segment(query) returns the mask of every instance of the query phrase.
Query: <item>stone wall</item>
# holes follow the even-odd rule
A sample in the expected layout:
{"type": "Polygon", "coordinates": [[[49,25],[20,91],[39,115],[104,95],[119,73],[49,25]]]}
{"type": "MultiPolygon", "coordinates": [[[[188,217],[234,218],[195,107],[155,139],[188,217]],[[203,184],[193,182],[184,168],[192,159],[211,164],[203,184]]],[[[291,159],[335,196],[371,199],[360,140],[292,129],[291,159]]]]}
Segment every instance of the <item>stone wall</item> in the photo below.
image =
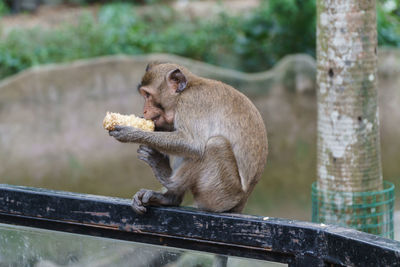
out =
{"type": "MultiPolygon", "coordinates": [[[[264,176],[251,198],[247,212],[307,219],[310,212],[305,208],[310,205],[310,185],[315,179],[316,102],[315,95],[315,61],[306,55],[294,55],[283,58],[271,71],[250,74],[224,69],[177,56],[161,54],[152,54],[144,56],[113,56],[58,65],[49,65],[28,70],[0,82],[0,182],[125,197],[129,197],[142,187],[156,189],[161,187],[145,164],[136,159],[137,145],[117,143],[102,127],[102,119],[107,111],[141,114],[143,102],[136,89],[147,63],[154,60],[174,62],[186,66],[197,74],[229,83],[249,96],[262,113],[269,133],[270,154],[264,176]]],[[[397,140],[400,133],[400,51],[385,51],[380,54],[379,76],[381,97],[380,102],[382,127],[382,154],[385,179],[398,180],[400,173],[398,161],[400,157],[400,144],[397,140]]]]}

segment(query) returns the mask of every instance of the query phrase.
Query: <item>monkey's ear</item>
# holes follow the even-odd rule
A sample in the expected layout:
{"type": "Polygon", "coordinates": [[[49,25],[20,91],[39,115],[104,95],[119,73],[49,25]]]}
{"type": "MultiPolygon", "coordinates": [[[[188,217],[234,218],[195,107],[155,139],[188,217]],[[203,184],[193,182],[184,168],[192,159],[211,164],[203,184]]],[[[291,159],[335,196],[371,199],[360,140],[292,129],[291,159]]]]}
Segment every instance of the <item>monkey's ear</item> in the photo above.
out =
{"type": "Polygon", "coordinates": [[[152,63],[149,63],[146,67],[145,72],[146,70],[146,72],[150,70],[152,66],[152,63]]]}
{"type": "Polygon", "coordinates": [[[181,93],[186,88],[187,84],[187,80],[184,74],[178,69],[174,69],[176,70],[170,71],[167,75],[167,83],[169,87],[173,89],[176,93],[181,93]]]}

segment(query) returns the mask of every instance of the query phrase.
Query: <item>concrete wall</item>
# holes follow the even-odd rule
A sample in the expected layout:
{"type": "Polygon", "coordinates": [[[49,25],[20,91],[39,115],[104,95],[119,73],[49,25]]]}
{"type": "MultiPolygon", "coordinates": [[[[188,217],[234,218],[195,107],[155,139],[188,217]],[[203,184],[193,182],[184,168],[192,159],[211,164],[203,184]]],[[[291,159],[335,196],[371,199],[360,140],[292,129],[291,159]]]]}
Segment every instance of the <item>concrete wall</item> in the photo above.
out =
{"type": "MultiPolygon", "coordinates": [[[[310,185],[315,179],[316,102],[315,95],[315,61],[306,55],[295,55],[286,57],[272,70],[260,73],[250,74],[224,69],[176,56],[160,54],[143,56],[116,56],[80,61],[59,65],[50,65],[28,70],[0,82],[0,182],[125,197],[129,197],[142,187],[156,189],[161,188],[147,166],[135,158],[137,145],[117,143],[102,127],[102,119],[107,111],[141,114],[143,101],[135,90],[147,63],[154,60],[169,61],[184,65],[199,75],[224,81],[249,95],[261,112],[266,123],[269,135],[270,151],[267,167],[264,176],[250,200],[248,212],[307,219],[309,214],[305,207],[310,206],[310,185]]],[[[400,144],[397,139],[400,133],[400,51],[385,51],[380,54],[379,76],[381,97],[382,141],[385,179],[400,178],[400,167],[397,162],[400,157],[400,144]]]]}

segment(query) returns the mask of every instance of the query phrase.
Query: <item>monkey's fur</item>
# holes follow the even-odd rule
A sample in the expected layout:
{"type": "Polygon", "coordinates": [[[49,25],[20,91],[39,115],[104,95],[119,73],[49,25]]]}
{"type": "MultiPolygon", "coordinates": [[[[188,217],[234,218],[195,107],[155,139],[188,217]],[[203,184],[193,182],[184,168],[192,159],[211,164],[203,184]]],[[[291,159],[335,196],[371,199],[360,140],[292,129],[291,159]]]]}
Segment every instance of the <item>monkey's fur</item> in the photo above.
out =
{"type": "Polygon", "coordinates": [[[241,212],[249,196],[262,173],[267,159],[267,138],[265,126],[260,114],[248,98],[230,86],[218,81],[198,77],[183,67],[175,64],[164,64],[155,63],[149,64],[138,88],[141,95],[145,98],[144,117],[155,121],[156,132],[146,132],[132,127],[118,126],[109,134],[122,142],[132,142],[142,144],[138,150],[139,157],[150,165],[156,177],[167,190],[165,193],[144,189],[137,192],[133,198],[132,208],[138,213],[145,213],[147,205],[179,205],[186,191],[191,190],[198,208],[208,211],[219,212],[241,212]]]}

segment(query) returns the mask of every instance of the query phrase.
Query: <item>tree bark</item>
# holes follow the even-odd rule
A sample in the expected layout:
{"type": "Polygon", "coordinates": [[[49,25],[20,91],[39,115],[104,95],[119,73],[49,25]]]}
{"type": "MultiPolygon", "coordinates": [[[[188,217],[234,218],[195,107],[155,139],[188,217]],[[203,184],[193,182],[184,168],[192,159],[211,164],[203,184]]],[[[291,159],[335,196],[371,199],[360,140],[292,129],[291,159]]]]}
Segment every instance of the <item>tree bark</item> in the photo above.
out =
{"type": "Polygon", "coordinates": [[[377,94],[377,50],[376,5],[375,0],[317,0],[317,52],[318,140],[317,180],[319,189],[344,192],[360,192],[374,190],[380,190],[382,186],[382,178],[380,148],[379,121],[377,94]]]}

